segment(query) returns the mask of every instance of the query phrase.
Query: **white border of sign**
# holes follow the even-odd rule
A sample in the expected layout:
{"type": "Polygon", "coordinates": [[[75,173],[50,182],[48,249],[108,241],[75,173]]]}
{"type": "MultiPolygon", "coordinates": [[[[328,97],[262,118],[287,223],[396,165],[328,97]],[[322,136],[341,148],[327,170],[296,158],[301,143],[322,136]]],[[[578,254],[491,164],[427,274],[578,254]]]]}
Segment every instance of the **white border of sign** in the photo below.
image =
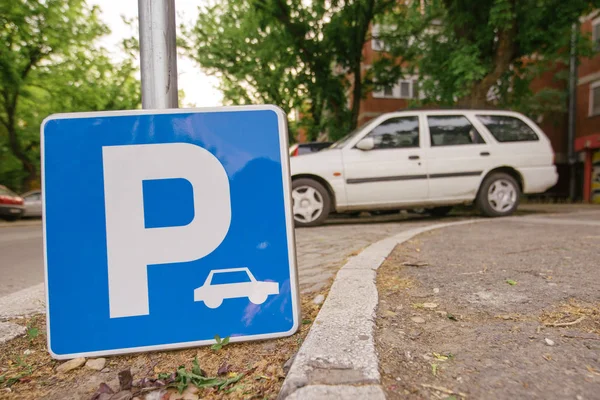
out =
{"type": "MultiPolygon", "coordinates": [[[[292,299],[293,325],[289,331],[270,334],[253,335],[230,338],[230,342],[238,342],[285,337],[293,335],[299,329],[300,312],[299,293],[294,225],[292,211],[290,166],[288,150],[289,145],[288,141],[287,120],[284,111],[275,105],[251,105],[249,106],[232,106],[222,107],[174,109],[110,111],[54,114],[48,117],[42,122],[40,130],[41,164],[43,215],[46,216],[45,169],[45,159],[44,128],[46,123],[51,120],[89,118],[96,117],[113,117],[143,115],[176,114],[194,113],[235,112],[266,110],[276,112],[278,119],[279,129],[280,155],[282,167],[286,229],[288,241],[288,256],[290,264],[290,283],[292,299]]],[[[62,355],[56,354],[51,350],[50,323],[50,307],[49,303],[46,228],[46,218],[43,218],[44,277],[45,277],[47,337],[48,351],[53,358],[61,360],[82,357],[89,357],[135,353],[162,350],[171,350],[215,344],[215,339],[160,345],[156,345],[110,350],[105,350],[62,355]]]]}

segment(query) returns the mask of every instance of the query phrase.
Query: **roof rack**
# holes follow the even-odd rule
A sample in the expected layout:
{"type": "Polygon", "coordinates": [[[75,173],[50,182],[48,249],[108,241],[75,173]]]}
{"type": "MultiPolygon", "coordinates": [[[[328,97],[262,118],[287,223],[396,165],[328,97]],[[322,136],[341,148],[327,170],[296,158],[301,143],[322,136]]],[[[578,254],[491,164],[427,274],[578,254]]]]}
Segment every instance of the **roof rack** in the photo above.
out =
{"type": "Polygon", "coordinates": [[[416,107],[407,107],[396,111],[411,111],[434,110],[473,110],[496,111],[514,111],[509,109],[495,106],[477,106],[479,107],[461,106],[458,105],[454,106],[449,106],[427,105],[416,107]]]}

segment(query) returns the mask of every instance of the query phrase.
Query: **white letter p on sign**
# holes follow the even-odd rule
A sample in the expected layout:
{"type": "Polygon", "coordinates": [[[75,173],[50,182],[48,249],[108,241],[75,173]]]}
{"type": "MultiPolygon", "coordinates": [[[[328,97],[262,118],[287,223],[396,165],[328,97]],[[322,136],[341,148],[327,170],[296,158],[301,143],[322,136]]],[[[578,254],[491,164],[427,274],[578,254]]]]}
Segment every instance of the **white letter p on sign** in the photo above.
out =
{"type": "Polygon", "coordinates": [[[103,146],[104,189],[105,201],[110,318],[149,315],[149,303],[147,265],[192,261],[206,256],[216,249],[224,239],[230,226],[231,210],[229,181],[225,169],[215,156],[201,147],[184,143],[113,146],[103,146]],[[143,180],[169,179],[182,178],[189,181],[193,189],[194,219],[187,225],[146,229],[144,221],[143,180]]]}

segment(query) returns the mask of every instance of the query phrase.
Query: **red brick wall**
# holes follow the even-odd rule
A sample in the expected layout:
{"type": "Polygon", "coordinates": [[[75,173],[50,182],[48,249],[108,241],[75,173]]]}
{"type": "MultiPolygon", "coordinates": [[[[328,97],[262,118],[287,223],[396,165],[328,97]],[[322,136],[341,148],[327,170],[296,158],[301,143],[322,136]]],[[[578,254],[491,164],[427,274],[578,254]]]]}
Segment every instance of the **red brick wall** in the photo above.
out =
{"type": "MultiPolygon", "coordinates": [[[[548,113],[544,117],[542,121],[538,123],[540,127],[550,139],[554,150],[557,155],[557,162],[566,162],[567,144],[568,115],[567,110],[567,105],[565,104],[564,112],[558,113],[548,113]]],[[[564,79],[558,79],[558,74],[568,72],[568,65],[560,65],[550,70],[546,71],[531,82],[530,89],[535,93],[546,88],[550,88],[560,90],[568,90],[568,82],[564,79]]]]}
{"type": "MultiPolygon", "coordinates": [[[[580,64],[578,70],[578,74],[579,84],[577,90],[577,115],[576,122],[577,126],[576,133],[577,137],[585,136],[600,133],[600,116],[589,117],[589,113],[590,87],[592,83],[600,81],[600,53],[596,53],[595,57],[589,58],[584,58],[580,59],[580,64]]],[[[581,28],[582,32],[591,36],[592,28],[592,19],[582,23],[581,28]]]]}
{"type": "MultiPolygon", "coordinates": [[[[589,58],[584,58],[580,59],[580,63],[578,71],[578,74],[580,78],[584,77],[591,74],[600,72],[600,54],[596,53],[595,57],[589,58]]],[[[592,30],[592,24],[593,20],[591,19],[586,21],[581,24],[581,32],[590,36],[591,38],[592,30]]]]}
{"type": "MultiPolygon", "coordinates": [[[[589,116],[589,111],[590,89],[591,83],[587,83],[578,86],[577,95],[577,100],[576,137],[580,137],[595,134],[600,134],[600,115],[593,116],[589,116]]],[[[599,77],[598,81],[600,81],[599,77]]]]}

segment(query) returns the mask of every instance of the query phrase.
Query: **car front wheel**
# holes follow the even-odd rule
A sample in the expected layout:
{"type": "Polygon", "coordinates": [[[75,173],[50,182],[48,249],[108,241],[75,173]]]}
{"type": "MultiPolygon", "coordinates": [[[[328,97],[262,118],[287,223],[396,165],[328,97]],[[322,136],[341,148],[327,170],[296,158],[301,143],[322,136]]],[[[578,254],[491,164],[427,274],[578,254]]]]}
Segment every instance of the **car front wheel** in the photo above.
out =
{"type": "Polygon", "coordinates": [[[329,193],[322,184],[314,180],[305,178],[297,179],[292,182],[292,189],[293,211],[294,220],[297,226],[314,226],[322,224],[326,219],[330,212],[330,207],[331,201],[329,193]]]}
{"type": "Polygon", "coordinates": [[[495,173],[486,178],[482,185],[477,198],[477,204],[479,209],[485,216],[492,217],[498,217],[510,215],[517,209],[521,193],[519,185],[513,177],[504,173],[495,173]]]}

